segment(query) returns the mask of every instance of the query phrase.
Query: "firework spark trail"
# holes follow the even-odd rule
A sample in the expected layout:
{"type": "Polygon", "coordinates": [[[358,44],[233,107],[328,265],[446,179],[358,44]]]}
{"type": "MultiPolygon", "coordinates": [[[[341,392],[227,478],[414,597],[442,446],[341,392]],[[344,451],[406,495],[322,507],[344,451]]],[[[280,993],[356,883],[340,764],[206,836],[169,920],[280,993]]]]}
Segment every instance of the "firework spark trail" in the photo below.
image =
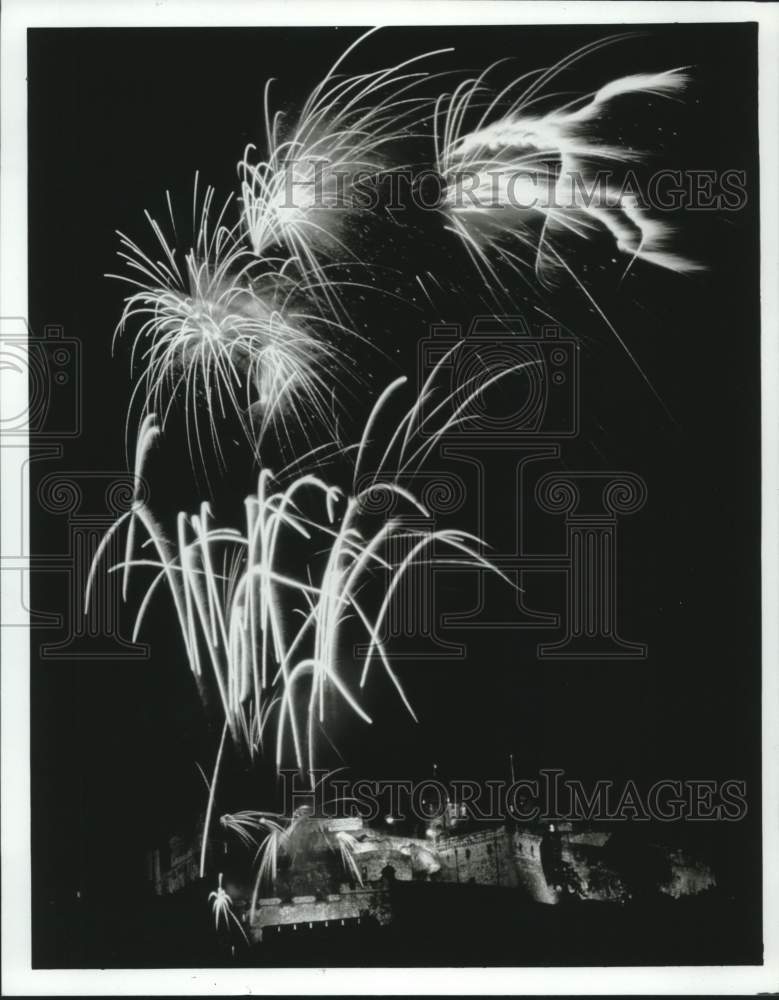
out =
{"type": "MultiPolygon", "coordinates": [[[[156,416],[151,412],[144,417],[138,431],[133,468],[133,497],[130,508],[125,514],[121,515],[102,538],[94,555],[93,564],[89,573],[85,589],[85,601],[88,606],[94,578],[94,570],[111,540],[124,521],[129,521],[125,545],[125,562],[129,561],[133,550],[136,520],[150,517],[145,505],[143,471],[148,454],[159,432],[156,423],[156,416]]],[[[129,566],[123,575],[122,590],[122,598],[126,601],[129,572],[129,566]]]]}
{"type": "Polygon", "coordinates": [[[287,674],[282,694],[277,733],[277,766],[280,762],[287,719],[292,727],[298,766],[302,769],[299,740],[294,734],[297,681],[304,676],[311,677],[306,719],[309,775],[314,773],[314,722],[324,722],[324,694],[328,684],[334,687],[352,709],[366,721],[371,721],[339,676],[337,666],[341,627],[351,612],[369,635],[369,649],[359,684],[364,687],[371,660],[377,656],[409,713],[416,718],[388,656],[380,635],[392,598],[409,569],[421,563],[443,562],[441,557],[424,553],[442,545],[457,554],[446,562],[490,569],[509,581],[478,552],[481,540],[463,531],[449,529],[405,531],[401,517],[391,518],[373,532],[364,529],[363,505],[378,492],[388,492],[415,513],[427,517],[428,512],[411,491],[398,483],[397,474],[416,472],[434,445],[465,418],[460,413],[481,393],[499,379],[525,365],[510,366],[499,370],[469,392],[452,411],[454,393],[449,393],[422,421],[419,412],[444,364],[452,354],[451,350],[433,367],[420,396],[399,423],[372,476],[369,486],[356,488],[361,463],[370,444],[370,435],[391,395],[405,380],[397,379],[381,394],[367,421],[355,460],[352,497],[347,498],[336,531],[320,525],[330,539],[327,563],[317,585],[318,599],[310,599],[309,611],[290,648],[290,655],[307,632],[313,633],[313,656],[299,661],[287,674]],[[383,582],[383,596],[377,612],[369,615],[357,595],[379,566],[386,571],[383,582]],[[417,446],[413,447],[431,419],[443,412],[446,418],[417,446]],[[400,433],[404,435],[393,470],[387,471],[387,462],[400,433]],[[399,541],[408,554],[399,562],[389,563],[388,550],[396,549],[399,541]]]}
{"type": "Polygon", "coordinates": [[[223,814],[220,818],[220,826],[226,831],[232,831],[246,847],[255,849],[259,847],[257,832],[267,831],[269,824],[279,825],[277,821],[283,818],[279,814],[253,810],[244,810],[231,814],[223,814]]]}
{"type": "Polygon", "coordinates": [[[219,872],[218,881],[218,888],[209,894],[209,900],[212,904],[212,910],[215,920],[215,930],[219,931],[220,920],[223,920],[226,930],[230,930],[230,920],[238,928],[247,944],[249,943],[244,928],[234,913],[232,899],[222,886],[223,874],[219,872]]]}
{"type": "Polygon", "coordinates": [[[615,98],[627,94],[672,97],[682,91],[690,79],[682,69],[624,77],[606,84],[593,94],[539,115],[530,109],[543,99],[543,87],[572,63],[618,37],[582,48],[540,75],[525,74],[493,97],[485,79],[493,66],[477,78],[463,82],[452,94],[440,98],[435,121],[436,164],[445,184],[444,209],[450,228],[460,237],[485,281],[502,284],[489,257],[501,259],[527,281],[529,270],[542,282],[557,272],[567,236],[589,239],[605,229],[620,252],[635,259],[680,272],[698,269],[698,265],[668,250],[674,230],[648,215],[634,197],[599,179],[594,167],[596,162],[626,164],[642,160],[642,153],[598,141],[596,125],[615,98]],[[472,115],[487,104],[475,123],[472,115]]]}
{"type": "Polygon", "coordinates": [[[200,769],[208,788],[208,801],[201,844],[200,868],[199,872],[202,879],[205,873],[206,852],[216,791],[219,772],[224,750],[228,728],[226,721],[223,727],[211,781],[209,783],[200,769]]]}
{"type": "Polygon", "coordinates": [[[254,913],[261,884],[275,884],[277,877],[279,856],[285,848],[300,817],[296,815],[287,821],[282,817],[273,817],[269,814],[256,814],[255,826],[259,830],[264,829],[265,835],[258,849],[255,861],[259,862],[256,879],[251,901],[251,912],[254,913]]]}
{"type": "Polygon", "coordinates": [[[131,285],[116,335],[135,325],[130,363],[141,371],[132,398],[141,400],[142,420],[152,413],[159,414],[159,429],[164,429],[176,401],[183,401],[190,453],[204,461],[206,445],[222,461],[218,424],[230,412],[235,413],[255,455],[268,428],[274,426],[280,438],[290,441],[293,427],[332,426],[331,393],[341,385],[339,374],[345,359],[332,341],[336,335],[349,332],[337,319],[324,317],[312,309],[312,277],[278,259],[259,259],[240,241],[240,224],[230,227],[226,221],[232,198],[228,198],[216,213],[213,188],[207,188],[200,205],[196,177],[193,205],[194,246],[184,256],[183,264],[177,259],[175,240],[169,241],[158,222],[146,213],[162,258],[148,254],[122,232],[120,255],[129,273],[111,276],[131,285]],[[201,428],[201,416],[207,425],[207,441],[201,428]]]}
{"type": "MultiPolygon", "coordinates": [[[[365,722],[372,722],[356,693],[364,687],[372,661],[378,661],[410,715],[416,717],[385,648],[381,633],[393,596],[411,568],[424,564],[469,565],[499,573],[480,552],[481,540],[456,529],[406,528],[402,512],[375,525],[365,506],[379,493],[388,493],[414,516],[429,516],[423,504],[396,477],[414,475],[436,442],[467,418],[461,412],[484,390],[522,365],[498,369],[485,380],[475,375],[469,385],[447,394],[422,417],[422,407],[434,400],[436,376],[451,355],[450,350],[431,372],[419,396],[397,426],[365,486],[355,485],[372,447],[371,437],[388,401],[404,380],[396,380],[381,394],[367,422],[355,457],[352,496],[308,471],[281,488],[269,469],[261,470],[256,493],[244,501],[244,530],[214,526],[209,504],[203,502],[197,515],[178,514],[175,541],[169,541],[143,504],[136,513],[154,551],[148,556],[129,556],[109,571],[126,573],[132,566],[156,571],[138,607],[133,635],[136,639],[154,594],[164,582],[172,595],[188,664],[204,692],[209,675],[233,742],[255,756],[261,749],[263,732],[276,719],[275,764],[280,769],[290,743],[297,768],[314,778],[317,727],[324,728],[326,695],[331,691],[365,722]],[[352,623],[367,636],[368,652],[356,689],[349,679],[351,660],[346,654],[346,623],[352,623]],[[281,566],[294,562],[295,539],[304,549],[304,567],[298,571],[281,566]],[[400,561],[389,555],[400,548],[407,554],[400,561]],[[433,550],[449,550],[446,558],[433,550]]],[[[213,804],[221,757],[220,750],[209,787],[209,815],[213,804]]],[[[90,572],[89,587],[106,545],[101,544],[90,572]]]]}
{"type": "Polygon", "coordinates": [[[254,145],[248,145],[238,166],[244,227],[254,253],[261,256],[281,245],[318,280],[320,291],[329,307],[341,312],[342,302],[327,272],[333,258],[363,264],[349,243],[348,222],[359,211],[364,195],[360,189],[362,183],[391,167],[385,148],[409,136],[418,125],[432,115],[432,101],[413,92],[431,75],[415,68],[420,62],[452,50],[447,48],[424,53],[387,68],[348,77],[335,73],[351,52],[378,29],[371,29],[348,47],[310,94],[293,125],[289,126],[281,112],[270,112],[270,80],[265,89],[264,111],[267,149],[265,160],[253,162],[254,145]]]}

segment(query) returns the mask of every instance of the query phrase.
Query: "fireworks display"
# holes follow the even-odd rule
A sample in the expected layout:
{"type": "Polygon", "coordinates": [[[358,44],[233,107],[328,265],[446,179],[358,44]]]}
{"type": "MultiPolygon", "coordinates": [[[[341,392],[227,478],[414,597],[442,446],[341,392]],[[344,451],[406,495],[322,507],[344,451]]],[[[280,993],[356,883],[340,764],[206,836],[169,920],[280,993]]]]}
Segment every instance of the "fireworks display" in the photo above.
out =
{"type": "Polygon", "coordinates": [[[248,810],[233,815],[225,814],[220,819],[220,825],[226,831],[232,832],[246,848],[255,849],[256,873],[250,906],[251,912],[255,911],[260,891],[264,885],[272,890],[277,881],[280,854],[295,854],[298,846],[297,842],[312,841],[317,849],[332,853],[343,871],[358,884],[364,884],[355,857],[357,842],[346,830],[330,832],[326,822],[311,814],[304,806],[287,819],[281,815],[248,810]]]}
{"type": "Polygon", "coordinates": [[[248,939],[242,925],[233,911],[233,900],[222,886],[223,874],[219,872],[218,888],[209,894],[209,900],[212,904],[212,911],[214,915],[215,931],[219,930],[220,922],[224,923],[225,927],[229,931],[231,923],[237,927],[244,939],[248,944],[248,939]]]}
{"type": "Polygon", "coordinates": [[[239,241],[237,229],[224,224],[232,200],[228,198],[214,219],[212,187],[208,189],[199,207],[196,181],[193,209],[194,245],[181,264],[157,221],[147,216],[163,258],[155,260],[122,233],[120,254],[131,274],[118,276],[136,289],[127,299],[117,332],[135,324],[132,358],[142,372],[136,391],[142,398],[142,417],[157,413],[163,430],[173,406],[183,399],[191,455],[202,461],[206,446],[220,456],[219,423],[228,410],[238,416],[252,451],[256,451],[269,426],[275,426],[282,437],[289,436],[289,424],[299,424],[310,418],[329,426],[334,383],[330,370],[337,365],[337,349],[332,345],[333,329],[342,325],[305,308],[311,282],[283,261],[269,258],[258,259],[239,241]]]}
{"type": "Polygon", "coordinates": [[[634,163],[643,159],[639,151],[599,140],[598,125],[620,96],[641,94],[670,98],[682,92],[690,79],[682,69],[624,77],[608,83],[596,91],[539,114],[538,107],[549,104],[546,87],[571,64],[618,39],[611,38],[584,47],[548,69],[525,74],[495,93],[488,80],[492,66],[478,77],[461,82],[453,94],[439,99],[436,117],[436,164],[445,185],[444,215],[489,283],[495,260],[501,260],[522,277],[546,282],[562,269],[570,271],[564,256],[571,236],[586,240],[605,230],[618,250],[628,257],[627,266],[636,259],[677,271],[694,270],[697,265],[670,250],[674,234],[668,225],[647,215],[633,195],[622,191],[614,182],[596,186],[598,167],[634,163]]]}
{"type": "Polygon", "coordinates": [[[429,75],[416,67],[422,62],[450,50],[441,50],[416,56],[395,66],[353,76],[343,76],[336,72],[352,51],[378,29],[374,29],[351,44],[309,96],[292,126],[280,112],[271,113],[269,102],[270,81],[265,90],[265,111],[267,158],[253,163],[254,146],[248,146],[238,167],[241,179],[242,221],[253,252],[259,257],[282,245],[303,266],[316,275],[332,302],[333,289],[326,274],[334,256],[358,259],[348,242],[351,217],[360,209],[358,181],[372,178],[393,167],[390,147],[416,129],[430,114],[430,99],[414,93],[429,75]]]}
{"type": "MultiPolygon", "coordinates": [[[[517,366],[500,369],[456,402],[450,392],[422,418],[421,406],[434,398],[436,377],[451,351],[435,366],[418,398],[394,430],[375,469],[359,489],[371,443],[369,435],[380,419],[385,403],[404,380],[395,380],[379,398],[356,450],[351,496],[311,472],[299,475],[283,488],[268,468],[260,471],[256,493],[244,501],[245,530],[214,526],[208,502],[203,501],[197,514],[177,514],[175,541],[170,541],[145,500],[138,500],[124,518],[130,520],[124,561],[111,569],[126,575],[131,567],[154,570],[136,616],[136,638],[154,593],[163,582],[170,592],[188,662],[206,700],[213,685],[232,740],[253,755],[259,752],[271,713],[276,717],[276,767],[282,767],[288,737],[297,767],[314,775],[316,729],[325,723],[325,694],[332,690],[365,722],[371,721],[341,666],[350,660],[342,634],[348,620],[356,620],[369,646],[357,688],[364,687],[372,661],[378,660],[412,717],[413,712],[382,642],[383,626],[394,594],[408,570],[428,560],[491,566],[479,552],[480,540],[461,530],[406,528],[402,512],[375,525],[367,507],[376,493],[389,493],[414,514],[429,517],[424,505],[397,478],[417,470],[441,436],[465,418],[461,412],[494,382],[515,371],[517,366]],[[130,553],[138,520],[155,555],[130,553]],[[285,568],[302,541],[304,562],[296,574],[285,568]],[[407,553],[399,561],[391,555],[400,547],[407,553]],[[445,558],[432,550],[449,549],[445,558]]],[[[158,431],[149,416],[142,427],[136,472],[140,482],[142,462],[158,431]]],[[[109,536],[97,551],[88,583],[88,594],[109,536]]]]}
{"type": "MultiPolygon", "coordinates": [[[[135,493],[131,509],[110,529],[97,550],[87,586],[87,602],[111,536],[125,525],[125,557],[110,570],[121,574],[126,599],[130,572],[149,574],[135,618],[135,639],[153,600],[164,590],[171,601],[184,654],[205,704],[217,707],[223,730],[211,779],[201,853],[201,876],[228,743],[246,759],[269,758],[277,770],[290,762],[313,783],[319,741],[331,717],[345,710],[370,724],[362,690],[378,667],[408,713],[416,715],[384,643],[385,625],[392,601],[413,567],[441,562],[493,571],[480,539],[456,528],[409,527],[405,512],[424,522],[430,515],[413,489],[413,479],[443,436],[469,420],[469,403],[517,367],[489,367],[456,393],[441,390],[439,376],[452,351],[438,361],[399,423],[387,415],[406,379],[397,377],[379,395],[356,442],[343,449],[333,424],[345,338],[351,337],[345,287],[332,277],[334,264],[348,260],[361,264],[351,225],[360,208],[356,178],[394,170],[397,143],[419,133],[428,139],[445,192],[439,220],[458,235],[489,290],[499,262],[541,287],[560,270],[568,271],[567,241],[606,233],[623,256],[681,272],[696,266],[671,250],[671,228],[651,218],[629,197],[607,188],[605,202],[587,200],[580,189],[600,162],[624,164],[641,156],[635,150],[599,141],[597,124],[626,95],[678,96],[689,79],[683,68],[620,78],[551,108],[547,86],[570,65],[616,39],[594,43],[548,69],[529,72],[496,91],[490,83],[493,66],[444,95],[428,93],[437,78],[419,68],[422,61],[449,51],[430,52],[380,70],[350,75],[339,72],[364,35],[339,58],[296,115],[273,113],[265,87],[265,152],[248,146],[238,166],[241,196],[216,206],[212,187],[193,198],[192,245],[181,257],[170,195],[170,235],[147,213],[156,244],[150,252],[120,233],[121,279],[131,285],[117,333],[132,329],[132,364],[139,375],[133,395],[141,414],[135,433],[135,493]],[[256,490],[246,497],[235,526],[218,523],[207,499],[166,526],[142,480],[147,459],[177,406],[183,408],[192,463],[203,463],[207,451],[220,456],[223,421],[238,418],[257,472],[256,490]],[[308,446],[278,473],[267,466],[262,445],[268,434],[292,449],[300,427],[308,446]],[[335,455],[351,461],[351,487],[330,479],[324,469],[335,455]],[[371,513],[371,498],[390,493],[399,512],[388,517],[371,513]],[[368,649],[360,664],[351,651],[358,640],[368,649]],[[313,428],[333,443],[310,446],[313,428]]],[[[253,907],[261,884],[275,881],[278,857],[309,817],[246,810],[222,814],[219,827],[257,855],[253,907]]],[[[216,926],[240,925],[220,877],[210,897],[216,926]]],[[[348,832],[330,838],[344,871],[360,881],[348,832]]]]}

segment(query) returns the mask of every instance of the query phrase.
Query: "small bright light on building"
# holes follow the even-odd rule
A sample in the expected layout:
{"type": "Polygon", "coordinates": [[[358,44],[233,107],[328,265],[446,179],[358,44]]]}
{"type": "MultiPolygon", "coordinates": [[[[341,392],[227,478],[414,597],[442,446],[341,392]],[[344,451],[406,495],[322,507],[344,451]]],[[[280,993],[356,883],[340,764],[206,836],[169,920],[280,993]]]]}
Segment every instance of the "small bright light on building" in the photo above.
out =
{"type": "Polygon", "coordinates": [[[435,833],[434,829],[433,829],[429,827],[426,831],[426,836],[430,838],[434,838],[436,834],[435,833]]]}
{"type": "Polygon", "coordinates": [[[394,824],[395,820],[393,816],[388,814],[385,818],[385,822],[389,825],[390,825],[394,824]]]}

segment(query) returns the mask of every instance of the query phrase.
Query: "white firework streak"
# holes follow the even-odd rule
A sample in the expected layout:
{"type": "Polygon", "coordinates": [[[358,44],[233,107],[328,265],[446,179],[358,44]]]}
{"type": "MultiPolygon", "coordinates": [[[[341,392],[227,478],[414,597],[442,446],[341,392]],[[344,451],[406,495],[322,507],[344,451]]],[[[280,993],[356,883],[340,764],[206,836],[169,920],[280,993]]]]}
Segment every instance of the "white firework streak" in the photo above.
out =
{"type": "MultiPolygon", "coordinates": [[[[156,416],[151,412],[142,419],[138,432],[135,452],[133,476],[133,497],[130,508],[127,512],[120,516],[102,538],[94,555],[93,565],[97,565],[113,536],[126,519],[128,526],[125,544],[125,562],[129,563],[134,545],[136,521],[140,521],[148,530],[159,531],[145,502],[143,472],[147,456],[159,433],[156,423],[156,416]]],[[[122,594],[123,600],[127,600],[127,588],[129,576],[129,564],[123,575],[122,594]]],[[[88,606],[94,576],[90,575],[85,590],[85,601],[88,606]]]]}
{"type": "Polygon", "coordinates": [[[586,240],[603,229],[612,235],[616,248],[632,260],[638,259],[678,272],[694,270],[700,266],[668,250],[674,234],[670,226],[650,217],[634,197],[598,179],[594,165],[637,162],[643,155],[624,147],[600,143],[594,126],[615,98],[629,93],[671,97],[682,91],[690,79],[683,69],[628,76],[611,82],[589,95],[540,115],[529,110],[544,100],[543,87],[575,61],[622,36],[602,40],[577,51],[549,69],[520,77],[495,95],[485,81],[493,67],[439,99],[435,129],[436,165],[446,185],[443,208],[450,228],[458,234],[486,282],[500,284],[491,259],[499,258],[524,278],[530,269],[540,281],[562,269],[572,273],[565,261],[564,239],[572,235],[586,240]],[[482,111],[474,122],[473,111],[482,111]]]}
{"type": "Polygon", "coordinates": [[[209,900],[212,904],[212,910],[215,920],[215,929],[219,931],[220,920],[224,921],[226,929],[230,930],[230,920],[238,929],[248,945],[248,939],[243,927],[233,911],[232,899],[222,886],[223,874],[219,872],[218,881],[218,888],[209,894],[209,900]]]}
{"type": "MultiPolygon", "coordinates": [[[[480,552],[481,541],[469,533],[453,529],[405,528],[402,513],[376,525],[365,509],[366,501],[377,492],[387,492],[416,516],[428,516],[425,508],[397,476],[415,473],[439,438],[469,418],[465,410],[482,391],[523,365],[501,368],[485,379],[474,375],[472,391],[458,389],[458,404],[450,393],[433,407],[438,372],[457,348],[452,348],[431,373],[416,401],[395,429],[367,486],[353,489],[351,497],[312,472],[301,475],[282,487],[268,469],[259,474],[257,492],[246,499],[244,530],[214,526],[208,502],[203,502],[197,515],[177,514],[175,541],[168,539],[143,502],[134,512],[153,551],[123,560],[108,571],[125,573],[130,566],[155,571],[137,611],[133,635],[136,639],[153,596],[164,582],[171,595],[187,660],[203,694],[215,688],[227,730],[236,746],[246,748],[252,757],[262,750],[262,735],[272,716],[276,719],[275,764],[280,769],[289,748],[300,771],[314,778],[317,728],[325,728],[325,695],[332,691],[362,720],[372,722],[358,699],[374,660],[381,665],[409,713],[416,718],[381,638],[385,619],[398,586],[412,567],[431,562],[475,566],[495,572],[512,585],[480,552]],[[344,624],[352,618],[369,645],[357,688],[349,679],[352,658],[344,655],[344,624]],[[305,565],[301,571],[286,570],[281,563],[302,544],[305,565]],[[388,554],[400,545],[407,554],[399,561],[388,554]],[[446,558],[433,551],[442,548],[450,553],[446,558]]],[[[400,377],[383,392],[367,421],[354,464],[355,484],[371,444],[370,436],[388,400],[406,380],[400,377]]],[[[208,828],[223,748],[221,744],[209,789],[208,828]]],[[[86,584],[89,593],[106,544],[100,544],[86,584]]]]}
{"type": "Polygon", "coordinates": [[[257,849],[269,830],[281,825],[278,821],[283,818],[278,814],[254,810],[243,810],[233,814],[223,814],[220,818],[220,826],[226,831],[232,831],[246,847],[257,849]]]}
{"type": "Polygon", "coordinates": [[[260,256],[281,245],[310,273],[315,276],[330,307],[340,307],[339,295],[327,273],[334,259],[362,263],[346,242],[345,223],[360,210],[359,183],[388,169],[387,146],[411,134],[416,126],[430,117],[433,109],[430,100],[412,93],[430,74],[412,68],[423,60],[452,50],[442,49],[416,56],[391,67],[349,77],[335,73],[353,50],[378,29],[372,29],[347,48],[311,94],[291,127],[280,112],[271,112],[269,94],[270,82],[266,83],[264,105],[267,158],[258,162],[253,161],[254,145],[248,145],[238,166],[241,188],[243,224],[254,253],[260,256]]]}
{"type": "MultiPolygon", "coordinates": [[[[128,274],[112,276],[130,284],[135,291],[127,297],[116,335],[134,324],[132,366],[141,370],[132,398],[140,397],[143,416],[158,414],[158,427],[163,430],[176,401],[184,406],[190,452],[203,460],[206,444],[221,459],[218,426],[229,410],[236,413],[254,453],[272,424],[281,438],[288,440],[293,426],[330,425],[332,418],[331,396],[339,381],[336,376],[327,377],[328,367],[340,369],[340,356],[329,335],[343,326],[311,311],[307,303],[310,280],[293,275],[288,261],[258,260],[239,240],[238,227],[225,224],[231,198],[215,213],[213,188],[208,188],[199,207],[196,178],[193,206],[194,247],[179,262],[175,247],[155,219],[146,214],[157,241],[159,257],[148,254],[122,232],[120,256],[128,268],[128,274]],[[201,415],[208,427],[205,436],[201,426],[201,415]]],[[[168,199],[174,236],[173,213],[168,199]]]]}

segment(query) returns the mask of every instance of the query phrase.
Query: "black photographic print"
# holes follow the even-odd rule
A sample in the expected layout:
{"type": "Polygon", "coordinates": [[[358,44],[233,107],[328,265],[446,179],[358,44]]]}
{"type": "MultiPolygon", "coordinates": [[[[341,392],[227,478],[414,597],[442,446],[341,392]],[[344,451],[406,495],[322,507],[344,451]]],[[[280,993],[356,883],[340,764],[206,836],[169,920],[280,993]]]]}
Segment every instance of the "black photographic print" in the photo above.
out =
{"type": "Polygon", "coordinates": [[[2,426],[4,519],[3,720],[29,726],[29,742],[4,743],[4,769],[27,753],[29,785],[4,834],[4,935],[24,934],[27,968],[13,980],[21,994],[68,976],[90,991],[171,992],[170,969],[212,991],[228,971],[236,988],[267,991],[277,970],[362,972],[364,990],[376,990],[370,970],[438,970],[435,991],[489,989],[490,976],[533,971],[542,991],[562,969],[580,968],[608,993],[612,974],[672,975],[678,967],[725,967],[741,985],[763,984],[772,964],[767,844],[776,846],[765,726],[774,665],[764,644],[765,508],[766,348],[775,293],[760,284],[777,229],[761,204],[766,96],[761,40],[776,30],[775,9],[740,4],[727,21],[709,4],[593,19],[586,3],[532,24],[523,4],[493,5],[424,25],[409,6],[315,25],[279,11],[199,24],[194,5],[182,19],[122,21],[107,7],[94,22],[24,14],[17,3],[4,18],[4,44],[23,76],[17,124],[24,176],[7,169],[27,236],[25,259],[10,261],[14,236],[4,229],[3,380],[10,380],[2,426]]]}

